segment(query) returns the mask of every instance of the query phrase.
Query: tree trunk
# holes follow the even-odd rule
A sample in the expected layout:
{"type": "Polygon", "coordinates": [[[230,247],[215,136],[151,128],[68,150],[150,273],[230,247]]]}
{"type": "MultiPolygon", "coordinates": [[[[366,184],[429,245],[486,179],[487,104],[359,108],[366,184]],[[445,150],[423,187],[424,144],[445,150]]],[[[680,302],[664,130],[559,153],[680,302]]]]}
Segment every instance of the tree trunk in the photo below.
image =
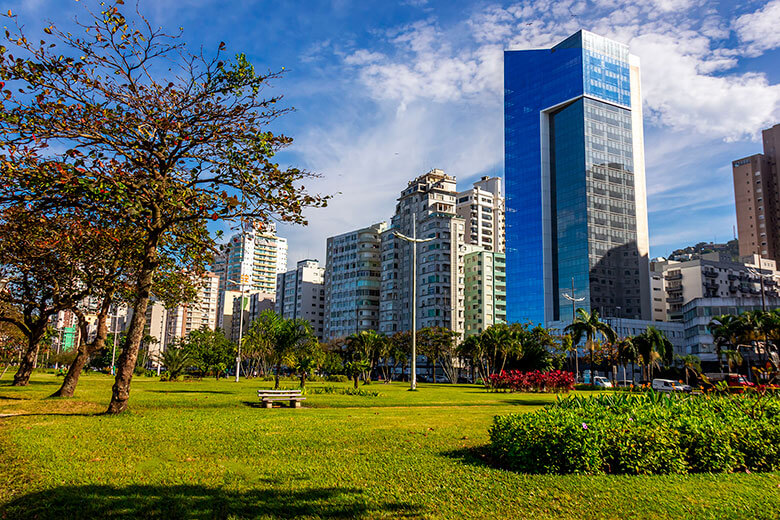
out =
{"type": "Polygon", "coordinates": [[[278,391],[280,384],[280,377],[281,363],[277,363],[276,367],[275,380],[275,384],[274,389],[278,391]]]}
{"type": "Polygon", "coordinates": [[[146,313],[150,296],[154,273],[158,265],[157,254],[157,245],[158,237],[150,236],[145,247],[145,256],[136,285],[137,292],[133,307],[133,315],[128,330],[124,347],[119,357],[115,380],[112,390],[112,398],[106,413],[117,414],[127,409],[130,392],[130,387],[141,342],[144,336],[144,331],[146,323],[146,313]]]}
{"type": "Polygon", "coordinates": [[[433,383],[436,383],[436,359],[434,358],[432,362],[433,368],[433,383]]]}
{"type": "Polygon", "coordinates": [[[305,389],[306,375],[304,371],[302,374],[301,372],[300,383],[301,389],[305,389]]]}
{"type": "Polygon", "coordinates": [[[108,335],[108,315],[110,314],[111,296],[106,296],[103,301],[97,320],[97,331],[96,336],[91,344],[86,343],[87,333],[87,324],[85,316],[78,309],[75,312],[77,316],[81,333],[81,339],[78,352],[76,357],[70,366],[68,371],[59,390],[49,397],[73,397],[81,372],[86,365],[93,354],[103,349],[108,335]]]}
{"type": "Polygon", "coordinates": [[[357,389],[358,389],[358,384],[359,374],[356,372],[353,376],[354,384],[354,388],[357,389]]]}
{"type": "Polygon", "coordinates": [[[28,347],[20,359],[19,367],[13,381],[12,386],[27,386],[35,365],[40,346],[40,342],[45,333],[48,320],[38,320],[37,326],[31,329],[31,333],[28,337],[28,347]]]}

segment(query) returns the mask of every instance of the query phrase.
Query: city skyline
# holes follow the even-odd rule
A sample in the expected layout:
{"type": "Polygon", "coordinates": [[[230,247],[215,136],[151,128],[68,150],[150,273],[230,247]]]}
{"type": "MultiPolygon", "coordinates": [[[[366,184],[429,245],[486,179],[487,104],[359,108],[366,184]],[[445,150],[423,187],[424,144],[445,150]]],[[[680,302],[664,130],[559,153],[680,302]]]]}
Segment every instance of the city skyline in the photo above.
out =
{"type": "MultiPolygon", "coordinates": [[[[324,259],[325,238],[356,227],[354,215],[376,223],[391,216],[396,185],[437,166],[467,185],[484,175],[502,175],[501,87],[501,53],[504,49],[547,48],[582,27],[629,45],[642,60],[644,91],[651,257],[700,241],[724,241],[731,238],[736,221],[731,180],[731,160],[758,152],[760,130],[778,122],[780,41],[767,25],[780,8],[780,2],[725,3],[712,7],[700,2],[646,2],[609,8],[599,3],[557,2],[553,10],[545,2],[503,3],[487,7],[480,3],[417,1],[399,5],[314,2],[305,14],[294,13],[294,6],[280,6],[273,12],[255,12],[251,2],[238,2],[226,13],[217,2],[205,1],[149,6],[153,24],[183,26],[186,36],[207,46],[226,41],[229,53],[244,51],[259,69],[288,67],[287,77],[273,85],[298,112],[279,120],[279,128],[296,139],[292,149],[279,155],[280,162],[305,167],[324,176],[313,188],[329,193],[341,192],[328,209],[311,212],[309,228],[279,226],[279,235],[290,239],[290,264],[308,257],[324,259]],[[365,178],[372,179],[372,196],[360,197],[365,178]],[[696,190],[697,198],[685,195],[696,190]]],[[[80,12],[81,4],[41,0],[8,3],[8,7],[21,14],[44,12],[59,20],[80,12]]],[[[46,25],[42,16],[38,27],[29,26],[32,35],[46,25]]]]}

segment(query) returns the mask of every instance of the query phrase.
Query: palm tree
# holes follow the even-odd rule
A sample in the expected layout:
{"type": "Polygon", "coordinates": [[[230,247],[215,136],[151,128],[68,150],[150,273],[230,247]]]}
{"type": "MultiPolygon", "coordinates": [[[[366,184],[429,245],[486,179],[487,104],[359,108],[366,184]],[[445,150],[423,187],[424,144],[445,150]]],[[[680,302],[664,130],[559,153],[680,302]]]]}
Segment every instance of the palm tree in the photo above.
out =
{"type": "Polygon", "coordinates": [[[308,342],[303,341],[299,342],[296,349],[289,358],[289,365],[293,367],[300,378],[300,387],[305,389],[306,378],[316,370],[320,368],[324,359],[325,354],[323,349],[313,334],[308,342]]]}
{"type": "Polygon", "coordinates": [[[170,346],[159,355],[158,360],[165,367],[168,377],[168,381],[175,381],[185,370],[189,366],[192,356],[190,351],[179,344],[170,346]]]}
{"type": "Polygon", "coordinates": [[[411,354],[411,340],[412,340],[410,331],[398,331],[389,338],[390,348],[390,354],[393,360],[393,371],[391,371],[391,381],[392,379],[392,373],[399,364],[402,369],[402,379],[405,374],[405,370],[411,354]]]}
{"type": "Polygon", "coordinates": [[[499,354],[503,354],[504,362],[506,361],[506,356],[510,353],[514,339],[511,331],[508,325],[504,324],[494,324],[483,331],[480,335],[480,342],[488,360],[489,374],[495,371],[499,354]]]}
{"type": "Polygon", "coordinates": [[[734,368],[741,366],[743,362],[743,358],[739,351],[735,349],[736,350],[727,350],[723,352],[726,358],[729,371],[730,374],[734,368]]]}
{"type": "Polygon", "coordinates": [[[626,380],[626,370],[628,362],[632,364],[632,382],[633,380],[633,365],[638,358],[638,353],[636,345],[635,345],[632,337],[626,337],[619,340],[615,345],[617,352],[617,360],[623,367],[623,380],[626,380]]]}
{"type": "Polygon", "coordinates": [[[648,326],[644,332],[635,337],[634,341],[641,359],[648,371],[647,376],[647,380],[652,380],[652,372],[653,366],[657,366],[660,359],[667,365],[672,362],[674,355],[674,349],[672,344],[660,330],[652,326],[648,326]]]}
{"type": "Polygon", "coordinates": [[[583,337],[586,339],[585,346],[590,352],[590,363],[591,383],[595,374],[593,368],[593,355],[595,348],[595,338],[600,335],[608,342],[612,342],[616,341],[617,335],[610,325],[604,322],[600,321],[599,316],[597,311],[590,312],[580,307],[577,311],[577,316],[573,322],[564,329],[564,333],[571,334],[574,345],[579,344],[583,337]]]}
{"type": "Polygon", "coordinates": [[[278,327],[275,331],[274,340],[270,356],[276,368],[275,381],[275,389],[279,388],[280,373],[282,364],[292,356],[297,351],[304,346],[316,340],[312,332],[311,327],[308,321],[304,319],[282,319],[278,327]]]}
{"type": "MultiPolygon", "coordinates": [[[[242,354],[247,357],[255,359],[254,363],[250,362],[256,369],[259,364],[263,373],[267,372],[267,364],[272,354],[276,339],[276,335],[283,321],[283,318],[271,310],[265,310],[253,321],[242,339],[242,354]]],[[[254,372],[254,368],[250,367],[250,374],[254,372]]]]}
{"type": "Polygon", "coordinates": [[[713,317],[709,323],[708,327],[713,337],[713,341],[716,348],[716,354],[721,373],[723,372],[722,355],[723,357],[723,347],[728,346],[736,348],[740,337],[744,334],[745,321],[733,315],[727,314],[713,317]]]}
{"type": "Polygon", "coordinates": [[[473,381],[476,382],[477,377],[485,382],[490,372],[490,367],[485,350],[485,344],[482,340],[482,334],[477,334],[466,337],[457,348],[457,352],[460,357],[471,360],[473,381]],[[475,370],[476,374],[473,373],[475,370]]]}
{"type": "Polygon", "coordinates": [[[697,373],[701,373],[701,361],[697,356],[693,355],[686,355],[679,360],[682,362],[685,373],[685,380],[687,385],[689,382],[689,372],[697,373]]]}

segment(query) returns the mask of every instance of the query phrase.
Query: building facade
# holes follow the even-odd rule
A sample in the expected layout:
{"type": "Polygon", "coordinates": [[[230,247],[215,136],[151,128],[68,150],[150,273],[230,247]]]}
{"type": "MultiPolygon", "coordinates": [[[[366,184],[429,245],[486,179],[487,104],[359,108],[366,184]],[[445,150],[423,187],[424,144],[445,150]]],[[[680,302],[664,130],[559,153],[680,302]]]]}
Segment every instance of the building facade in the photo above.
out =
{"type": "Polygon", "coordinates": [[[379,330],[387,335],[412,329],[411,296],[412,252],[410,243],[396,236],[396,231],[406,236],[430,240],[417,246],[416,284],[417,288],[417,328],[436,326],[446,327],[462,335],[464,328],[463,256],[465,252],[465,221],[456,214],[456,179],[436,168],[411,181],[401,193],[390,226],[381,236],[382,279],[381,284],[379,330]]]}
{"type": "Polygon", "coordinates": [[[698,356],[702,362],[712,363],[717,361],[717,351],[708,326],[713,317],[725,314],[739,315],[744,312],[766,309],[775,309],[780,308],[780,299],[775,295],[762,297],[753,295],[746,297],[703,297],[695,298],[685,303],[682,310],[682,321],[684,329],[684,354],[692,354],[698,356]]]}
{"type": "Polygon", "coordinates": [[[478,334],[493,324],[506,323],[507,312],[506,305],[506,272],[505,257],[503,253],[482,250],[478,250],[464,254],[464,337],[478,334]]]}
{"type": "Polygon", "coordinates": [[[504,252],[505,248],[505,205],[500,177],[485,177],[474,183],[472,189],[458,193],[456,210],[457,216],[465,220],[465,243],[482,247],[487,251],[504,252]]]}
{"type": "Polygon", "coordinates": [[[504,52],[505,114],[506,254],[508,286],[508,321],[542,323],[560,319],[568,304],[563,295],[573,283],[577,294],[586,298],[581,307],[600,311],[600,315],[650,320],[648,240],[641,99],[638,58],[629,54],[629,47],[582,30],[550,49],[504,52]]]}
{"type": "Polygon", "coordinates": [[[776,260],[780,254],[780,193],[780,174],[778,170],[778,160],[780,160],[780,123],[762,132],[764,153],[736,160],[732,164],[740,257],[754,254],[776,260]]]}
{"type": "Polygon", "coordinates": [[[190,332],[203,328],[215,330],[217,326],[220,279],[216,273],[207,272],[202,276],[196,298],[193,302],[179,305],[172,309],[167,310],[165,332],[162,347],[166,348],[178,339],[185,338],[190,332]]]}
{"type": "Polygon", "coordinates": [[[365,330],[379,330],[379,305],[382,269],[381,252],[381,234],[389,227],[385,221],[367,227],[328,238],[326,248],[327,254],[324,278],[325,296],[324,339],[327,340],[346,337],[353,333],[365,330]]]}
{"type": "Polygon", "coordinates": [[[653,313],[667,321],[684,321],[685,304],[697,298],[729,298],[748,299],[761,298],[762,293],[765,298],[779,298],[780,273],[776,269],[775,260],[761,259],[756,255],[743,258],[743,262],[733,262],[726,256],[719,253],[703,254],[699,259],[682,262],[663,260],[652,261],[653,285],[653,313]]]}
{"type": "Polygon", "coordinates": [[[274,312],[287,319],[304,319],[310,322],[313,331],[319,340],[323,339],[324,318],[325,310],[324,268],[320,266],[317,260],[300,260],[295,269],[277,275],[277,284],[274,312]]]}
{"type": "Polygon", "coordinates": [[[227,292],[232,291],[254,291],[275,294],[276,290],[277,274],[287,272],[287,240],[277,236],[274,223],[267,224],[253,223],[240,232],[235,234],[224,244],[215,259],[213,270],[220,278],[219,320],[218,325],[228,332],[233,325],[224,322],[225,316],[230,316],[234,296],[227,292]]]}

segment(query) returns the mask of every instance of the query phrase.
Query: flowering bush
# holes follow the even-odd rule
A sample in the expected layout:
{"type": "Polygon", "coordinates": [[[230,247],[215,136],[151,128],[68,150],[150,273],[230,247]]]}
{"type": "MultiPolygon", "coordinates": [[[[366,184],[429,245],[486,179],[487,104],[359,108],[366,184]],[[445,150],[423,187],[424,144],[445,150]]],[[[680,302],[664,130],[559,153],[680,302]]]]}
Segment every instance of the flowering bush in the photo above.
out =
{"type": "Polygon", "coordinates": [[[495,391],[524,392],[567,392],[573,389],[575,381],[574,373],[557,370],[541,372],[543,371],[523,372],[514,370],[509,372],[503,371],[499,374],[492,374],[487,382],[488,389],[495,391]]]}
{"type": "Polygon", "coordinates": [[[529,473],[646,474],[751,471],[776,471],[780,469],[780,399],[774,394],[705,395],[699,396],[661,394],[650,391],[642,394],[617,393],[588,398],[567,397],[537,412],[496,417],[490,430],[491,448],[496,461],[505,467],[529,473]]]}

